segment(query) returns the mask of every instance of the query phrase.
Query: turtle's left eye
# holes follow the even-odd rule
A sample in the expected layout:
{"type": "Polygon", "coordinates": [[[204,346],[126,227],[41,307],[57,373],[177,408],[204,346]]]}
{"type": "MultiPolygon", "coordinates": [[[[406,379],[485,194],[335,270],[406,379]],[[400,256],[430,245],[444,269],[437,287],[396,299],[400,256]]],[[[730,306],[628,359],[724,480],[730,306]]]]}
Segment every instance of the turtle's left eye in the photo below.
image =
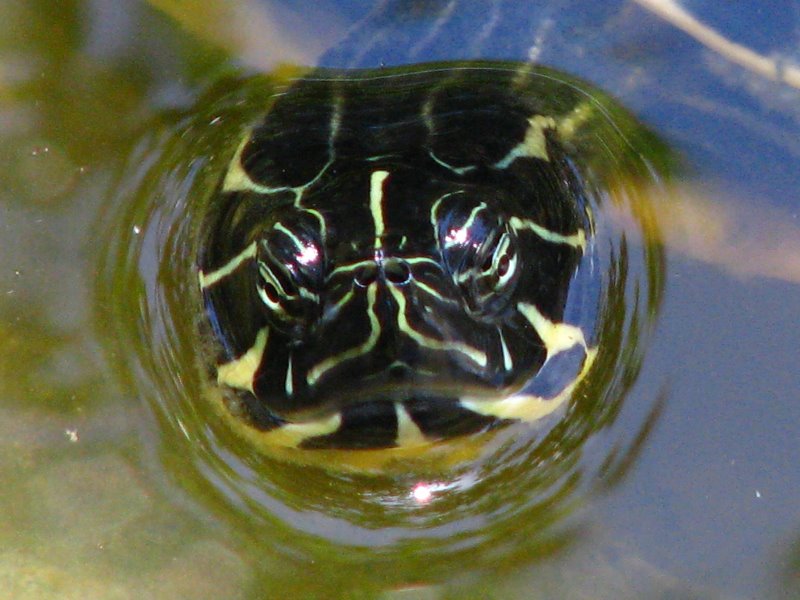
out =
{"type": "Polygon", "coordinates": [[[503,222],[501,218],[484,203],[471,202],[463,195],[448,200],[446,205],[441,204],[436,214],[438,226],[438,244],[444,262],[454,282],[462,293],[466,309],[476,317],[491,318],[500,313],[507,305],[518,278],[518,243],[514,232],[503,222]]]}
{"type": "Polygon", "coordinates": [[[326,261],[318,221],[302,212],[287,215],[279,219],[263,232],[257,246],[257,271],[256,290],[265,307],[267,316],[274,327],[295,336],[299,335],[311,325],[319,314],[320,294],[325,275],[326,261]]]}
{"type": "Polygon", "coordinates": [[[485,280],[481,283],[487,291],[502,292],[514,281],[517,269],[517,252],[515,240],[512,233],[505,228],[494,232],[492,239],[487,241],[476,253],[476,260],[480,265],[480,276],[485,280]]]}
{"type": "Polygon", "coordinates": [[[496,228],[492,228],[484,239],[469,246],[455,275],[455,280],[464,295],[468,309],[473,315],[485,318],[491,318],[497,315],[507,306],[518,278],[518,258],[516,237],[505,227],[498,224],[496,228]]]}

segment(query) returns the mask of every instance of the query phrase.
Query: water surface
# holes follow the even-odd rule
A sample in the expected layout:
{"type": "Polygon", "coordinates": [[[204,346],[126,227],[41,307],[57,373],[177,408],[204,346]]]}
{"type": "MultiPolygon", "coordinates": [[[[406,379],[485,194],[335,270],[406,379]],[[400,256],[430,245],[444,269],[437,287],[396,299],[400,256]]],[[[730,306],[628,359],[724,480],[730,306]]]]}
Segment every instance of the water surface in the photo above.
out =
{"type": "MultiPolygon", "coordinates": [[[[265,458],[209,419],[209,411],[174,399],[204,385],[198,369],[186,364],[193,312],[192,287],[163,267],[165,259],[192,260],[181,236],[180,200],[191,186],[211,185],[225,159],[229,128],[269,86],[269,79],[249,88],[239,76],[317,60],[363,13],[366,3],[328,2],[304,18],[297,3],[249,6],[246,21],[272,27],[284,36],[230,35],[223,18],[187,20],[167,3],[92,1],[3,3],[0,50],[0,237],[1,422],[0,471],[4,482],[0,587],[12,597],[142,597],[258,597],[267,596],[478,597],[784,597],[798,594],[800,379],[796,358],[800,289],[791,275],[792,238],[798,224],[799,92],[743,70],[633,4],[548,3],[537,9],[534,30],[497,32],[486,53],[530,53],[542,62],[586,79],[622,101],[681,156],[682,201],[696,197],[711,202],[703,220],[742,231],[735,262],[666,238],[666,261],[660,272],[658,319],[627,379],[613,367],[618,392],[555,426],[554,443],[506,444],[501,435],[480,467],[379,477],[291,465],[265,458]],[[757,269],[777,253],[771,244],[786,248],[788,268],[757,269]],[[187,319],[181,327],[166,327],[175,312],[187,319]],[[736,207],[733,221],[719,207],[736,207]]],[[[797,7],[740,3],[735,14],[696,2],[691,8],[727,35],[765,54],[796,63],[797,29],[778,14],[797,14],[797,7]]],[[[429,46],[417,37],[419,59],[460,58],[461,47],[429,46]]],[[[630,239],[632,270],[644,274],[642,242],[630,239]]],[[[418,18],[435,18],[440,2],[418,18]]]]}

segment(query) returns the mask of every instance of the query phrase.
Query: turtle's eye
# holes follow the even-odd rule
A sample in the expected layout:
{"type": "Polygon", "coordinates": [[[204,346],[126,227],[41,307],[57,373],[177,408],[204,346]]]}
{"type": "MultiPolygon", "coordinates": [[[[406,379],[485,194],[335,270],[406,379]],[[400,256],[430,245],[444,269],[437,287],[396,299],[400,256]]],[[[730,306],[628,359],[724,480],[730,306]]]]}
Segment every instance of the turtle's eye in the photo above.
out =
{"type": "Polygon", "coordinates": [[[435,221],[437,225],[437,238],[443,260],[456,285],[461,291],[467,310],[476,317],[491,318],[500,313],[507,305],[518,278],[518,243],[514,233],[486,203],[470,201],[464,194],[443,199],[435,209],[435,221]]]}
{"type": "Polygon", "coordinates": [[[257,246],[257,276],[256,291],[264,305],[268,317],[273,326],[293,335],[300,335],[316,318],[319,313],[320,290],[325,276],[326,263],[319,221],[309,213],[304,211],[290,213],[277,220],[263,232],[257,246]]]}
{"type": "Polygon", "coordinates": [[[504,227],[493,232],[493,236],[477,249],[475,256],[476,263],[480,265],[478,275],[485,292],[501,293],[508,288],[516,278],[517,272],[517,255],[516,240],[511,231],[504,227]]]}

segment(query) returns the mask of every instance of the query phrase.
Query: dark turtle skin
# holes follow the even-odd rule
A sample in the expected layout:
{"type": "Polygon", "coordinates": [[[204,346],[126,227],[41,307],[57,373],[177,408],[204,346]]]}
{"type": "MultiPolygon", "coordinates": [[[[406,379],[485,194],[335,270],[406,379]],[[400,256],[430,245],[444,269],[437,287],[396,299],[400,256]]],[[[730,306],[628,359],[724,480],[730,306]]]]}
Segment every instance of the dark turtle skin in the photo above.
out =
{"type": "Polygon", "coordinates": [[[563,322],[568,295],[592,240],[591,191],[578,167],[569,139],[592,115],[592,97],[555,72],[525,64],[483,61],[371,70],[314,70],[277,94],[262,120],[245,133],[211,201],[203,228],[198,262],[200,287],[216,350],[216,373],[228,410],[265,435],[283,430],[282,442],[306,448],[370,449],[418,444],[483,431],[514,420],[533,421],[554,411],[589,368],[593,354],[581,327],[563,322]]]}

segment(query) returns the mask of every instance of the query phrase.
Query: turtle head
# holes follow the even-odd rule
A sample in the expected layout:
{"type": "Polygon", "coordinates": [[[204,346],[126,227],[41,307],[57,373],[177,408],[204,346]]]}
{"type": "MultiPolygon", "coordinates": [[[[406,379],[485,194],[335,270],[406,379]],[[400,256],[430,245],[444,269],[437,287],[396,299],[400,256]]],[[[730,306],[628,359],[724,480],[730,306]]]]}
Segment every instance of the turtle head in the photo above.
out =
{"type": "Polygon", "coordinates": [[[306,191],[301,207],[293,203],[275,209],[253,239],[255,257],[250,270],[252,306],[247,309],[268,337],[251,382],[254,398],[280,419],[292,422],[310,421],[364,403],[418,401],[452,403],[462,398],[492,398],[517,391],[536,374],[548,356],[547,344],[520,306],[537,305],[551,318],[559,318],[579,251],[551,245],[523,226],[519,208],[526,200],[487,176],[455,177],[432,163],[422,170],[388,161],[378,161],[329,176],[323,186],[306,191]]]}
{"type": "Polygon", "coordinates": [[[399,443],[403,429],[429,439],[480,429],[517,411],[495,409],[507,398],[520,396],[553,356],[571,348],[587,350],[579,329],[562,323],[570,285],[585,251],[589,218],[579,176],[556,137],[554,119],[531,113],[502,85],[490,102],[455,82],[457,90],[426,95],[417,87],[430,75],[403,79],[397,95],[384,94],[382,79],[307,79],[279,98],[267,116],[241,143],[223,180],[209,219],[208,238],[200,258],[202,291],[214,336],[220,341],[217,377],[254,425],[263,429],[290,424],[307,443],[351,447],[371,447],[399,443]],[[362,96],[348,98],[345,87],[354,80],[362,96]]]}

